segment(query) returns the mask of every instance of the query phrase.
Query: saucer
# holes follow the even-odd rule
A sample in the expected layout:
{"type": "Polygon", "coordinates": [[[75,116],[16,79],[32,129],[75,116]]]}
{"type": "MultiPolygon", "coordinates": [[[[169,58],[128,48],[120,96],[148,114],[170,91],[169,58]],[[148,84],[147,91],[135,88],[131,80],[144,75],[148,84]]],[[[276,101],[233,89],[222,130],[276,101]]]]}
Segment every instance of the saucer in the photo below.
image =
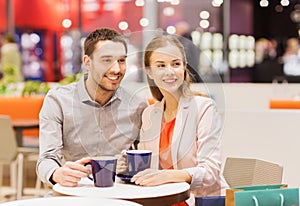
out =
{"type": "Polygon", "coordinates": [[[124,174],[117,174],[116,176],[126,183],[132,184],[136,184],[135,183],[130,181],[132,177],[133,176],[131,176],[124,174]]]}

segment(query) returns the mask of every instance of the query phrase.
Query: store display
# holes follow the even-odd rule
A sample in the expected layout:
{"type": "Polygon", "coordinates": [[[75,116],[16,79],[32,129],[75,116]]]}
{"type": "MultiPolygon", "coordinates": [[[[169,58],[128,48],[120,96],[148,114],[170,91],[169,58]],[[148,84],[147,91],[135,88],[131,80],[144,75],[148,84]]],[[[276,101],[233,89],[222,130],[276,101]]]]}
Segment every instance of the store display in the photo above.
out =
{"type": "Polygon", "coordinates": [[[43,76],[43,70],[42,66],[43,56],[43,49],[41,40],[43,37],[42,38],[42,33],[37,32],[33,32],[29,33],[25,32],[21,34],[21,40],[22,62],[23,63],[22,67],[25,79],[26,80],[32,80],[43,81],[44,77],[43,76]]]}
{"type": "Polygon", "coordinates": [[[254,52],[255,46],[255,40],[253,36],[250,36],[233,34],[229,36],[228,46],[229,50],[228,62],[231,69],[242,68],[250,68],[254,66],[255,62],[255,50],[254,52]]]}

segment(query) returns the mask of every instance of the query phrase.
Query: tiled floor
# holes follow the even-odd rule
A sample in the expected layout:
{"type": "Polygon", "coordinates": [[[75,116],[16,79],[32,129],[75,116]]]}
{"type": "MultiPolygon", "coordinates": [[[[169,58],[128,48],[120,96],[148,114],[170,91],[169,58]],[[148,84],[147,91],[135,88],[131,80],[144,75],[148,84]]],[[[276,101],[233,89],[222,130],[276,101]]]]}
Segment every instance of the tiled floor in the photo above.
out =
{"type": "MultiPolygon", "coordinates": [[[[27,165],[26,166],[25,173],[25,178],[23,194],[22,199],[34,198],[44,196],[48,193],[49,189],[44,187],[43,183],[41,187],[38,191],[36,191],[35,186],[36,182],[35,165],[33,164],[29,164],[27,165]]],[[[6,202],[9,201],[16,200],[15,189],[11,187],[10,186],[9,168],[8,166],[4,168],[4,172],[3,185],[0,189],[0,203],[6,202]]]]}
{"type": "MultiPolygon", "coordinates": [[[[8,186],[3,186],[5,187],[1,187],[0,203],[16,200],[15,191],[14,189],[8,186]]],[[[24,195],[23,193],[22,199],[26,199],[31,198],[41,197],[47,194],[47,190],[43,189],[40,189],[37,193],[35,189],[36,188],[25,188],[24,191],[24,195]]]]}

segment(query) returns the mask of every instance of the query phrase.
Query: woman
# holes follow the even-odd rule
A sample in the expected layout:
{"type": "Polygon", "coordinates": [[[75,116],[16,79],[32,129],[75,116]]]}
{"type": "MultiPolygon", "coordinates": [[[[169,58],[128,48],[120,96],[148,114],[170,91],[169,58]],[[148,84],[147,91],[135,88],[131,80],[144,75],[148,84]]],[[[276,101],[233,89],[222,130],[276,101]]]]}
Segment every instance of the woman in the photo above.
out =
{"type": "Polygon", "coordinates": [[[202,196],[225,195],[225,189],[229,187],[221,174],[221,150],[220,146],[221,126],[220,118],[215,104],[213,100],[204,95],[193,93],[189,87],[189,75],[187,71],[187,63],[184,49],[182,45],[175,36],[167,36],[161,35],[152,39],[145,49],[144,58],[144,63],[151,92],[154,98],[158,101],[144,110],[142,118],[142,127],[140,135],[140,142],[137,149],[143,149],[152,150],[152,156],[151,169],[146,170],[139,173],[132,177],[131,181],[144,186],[158,185],[171,182],[186,182],[191,184],[191,192],[196,196],[202,196]]]}

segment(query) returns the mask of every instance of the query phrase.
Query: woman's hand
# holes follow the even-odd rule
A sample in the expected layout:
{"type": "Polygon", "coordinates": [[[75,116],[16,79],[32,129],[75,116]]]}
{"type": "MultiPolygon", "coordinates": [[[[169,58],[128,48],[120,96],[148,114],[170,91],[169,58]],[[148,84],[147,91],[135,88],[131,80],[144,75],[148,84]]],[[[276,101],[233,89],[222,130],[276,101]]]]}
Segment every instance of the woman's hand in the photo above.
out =
{"type": "Polygon", "coordinates": [[[131,182],[133,182],[138,185],[145,186],[152,186],[159,185],[172,182],[186,182],[190,183],[191,181],[191,176],[184,170],[161,170],[147,169],[135,175],[131,178],[131,182]]]}
{"type": "Polygon", "coordinates": [[[138,185],[145,186],[149,186],[160,185],[169,182],[166,176],[168,172],[167,170],[161,170],[147,169],[143,171],[142,171],[135,175],[131,178],[131,182],[133,182],[138,185]]]}

